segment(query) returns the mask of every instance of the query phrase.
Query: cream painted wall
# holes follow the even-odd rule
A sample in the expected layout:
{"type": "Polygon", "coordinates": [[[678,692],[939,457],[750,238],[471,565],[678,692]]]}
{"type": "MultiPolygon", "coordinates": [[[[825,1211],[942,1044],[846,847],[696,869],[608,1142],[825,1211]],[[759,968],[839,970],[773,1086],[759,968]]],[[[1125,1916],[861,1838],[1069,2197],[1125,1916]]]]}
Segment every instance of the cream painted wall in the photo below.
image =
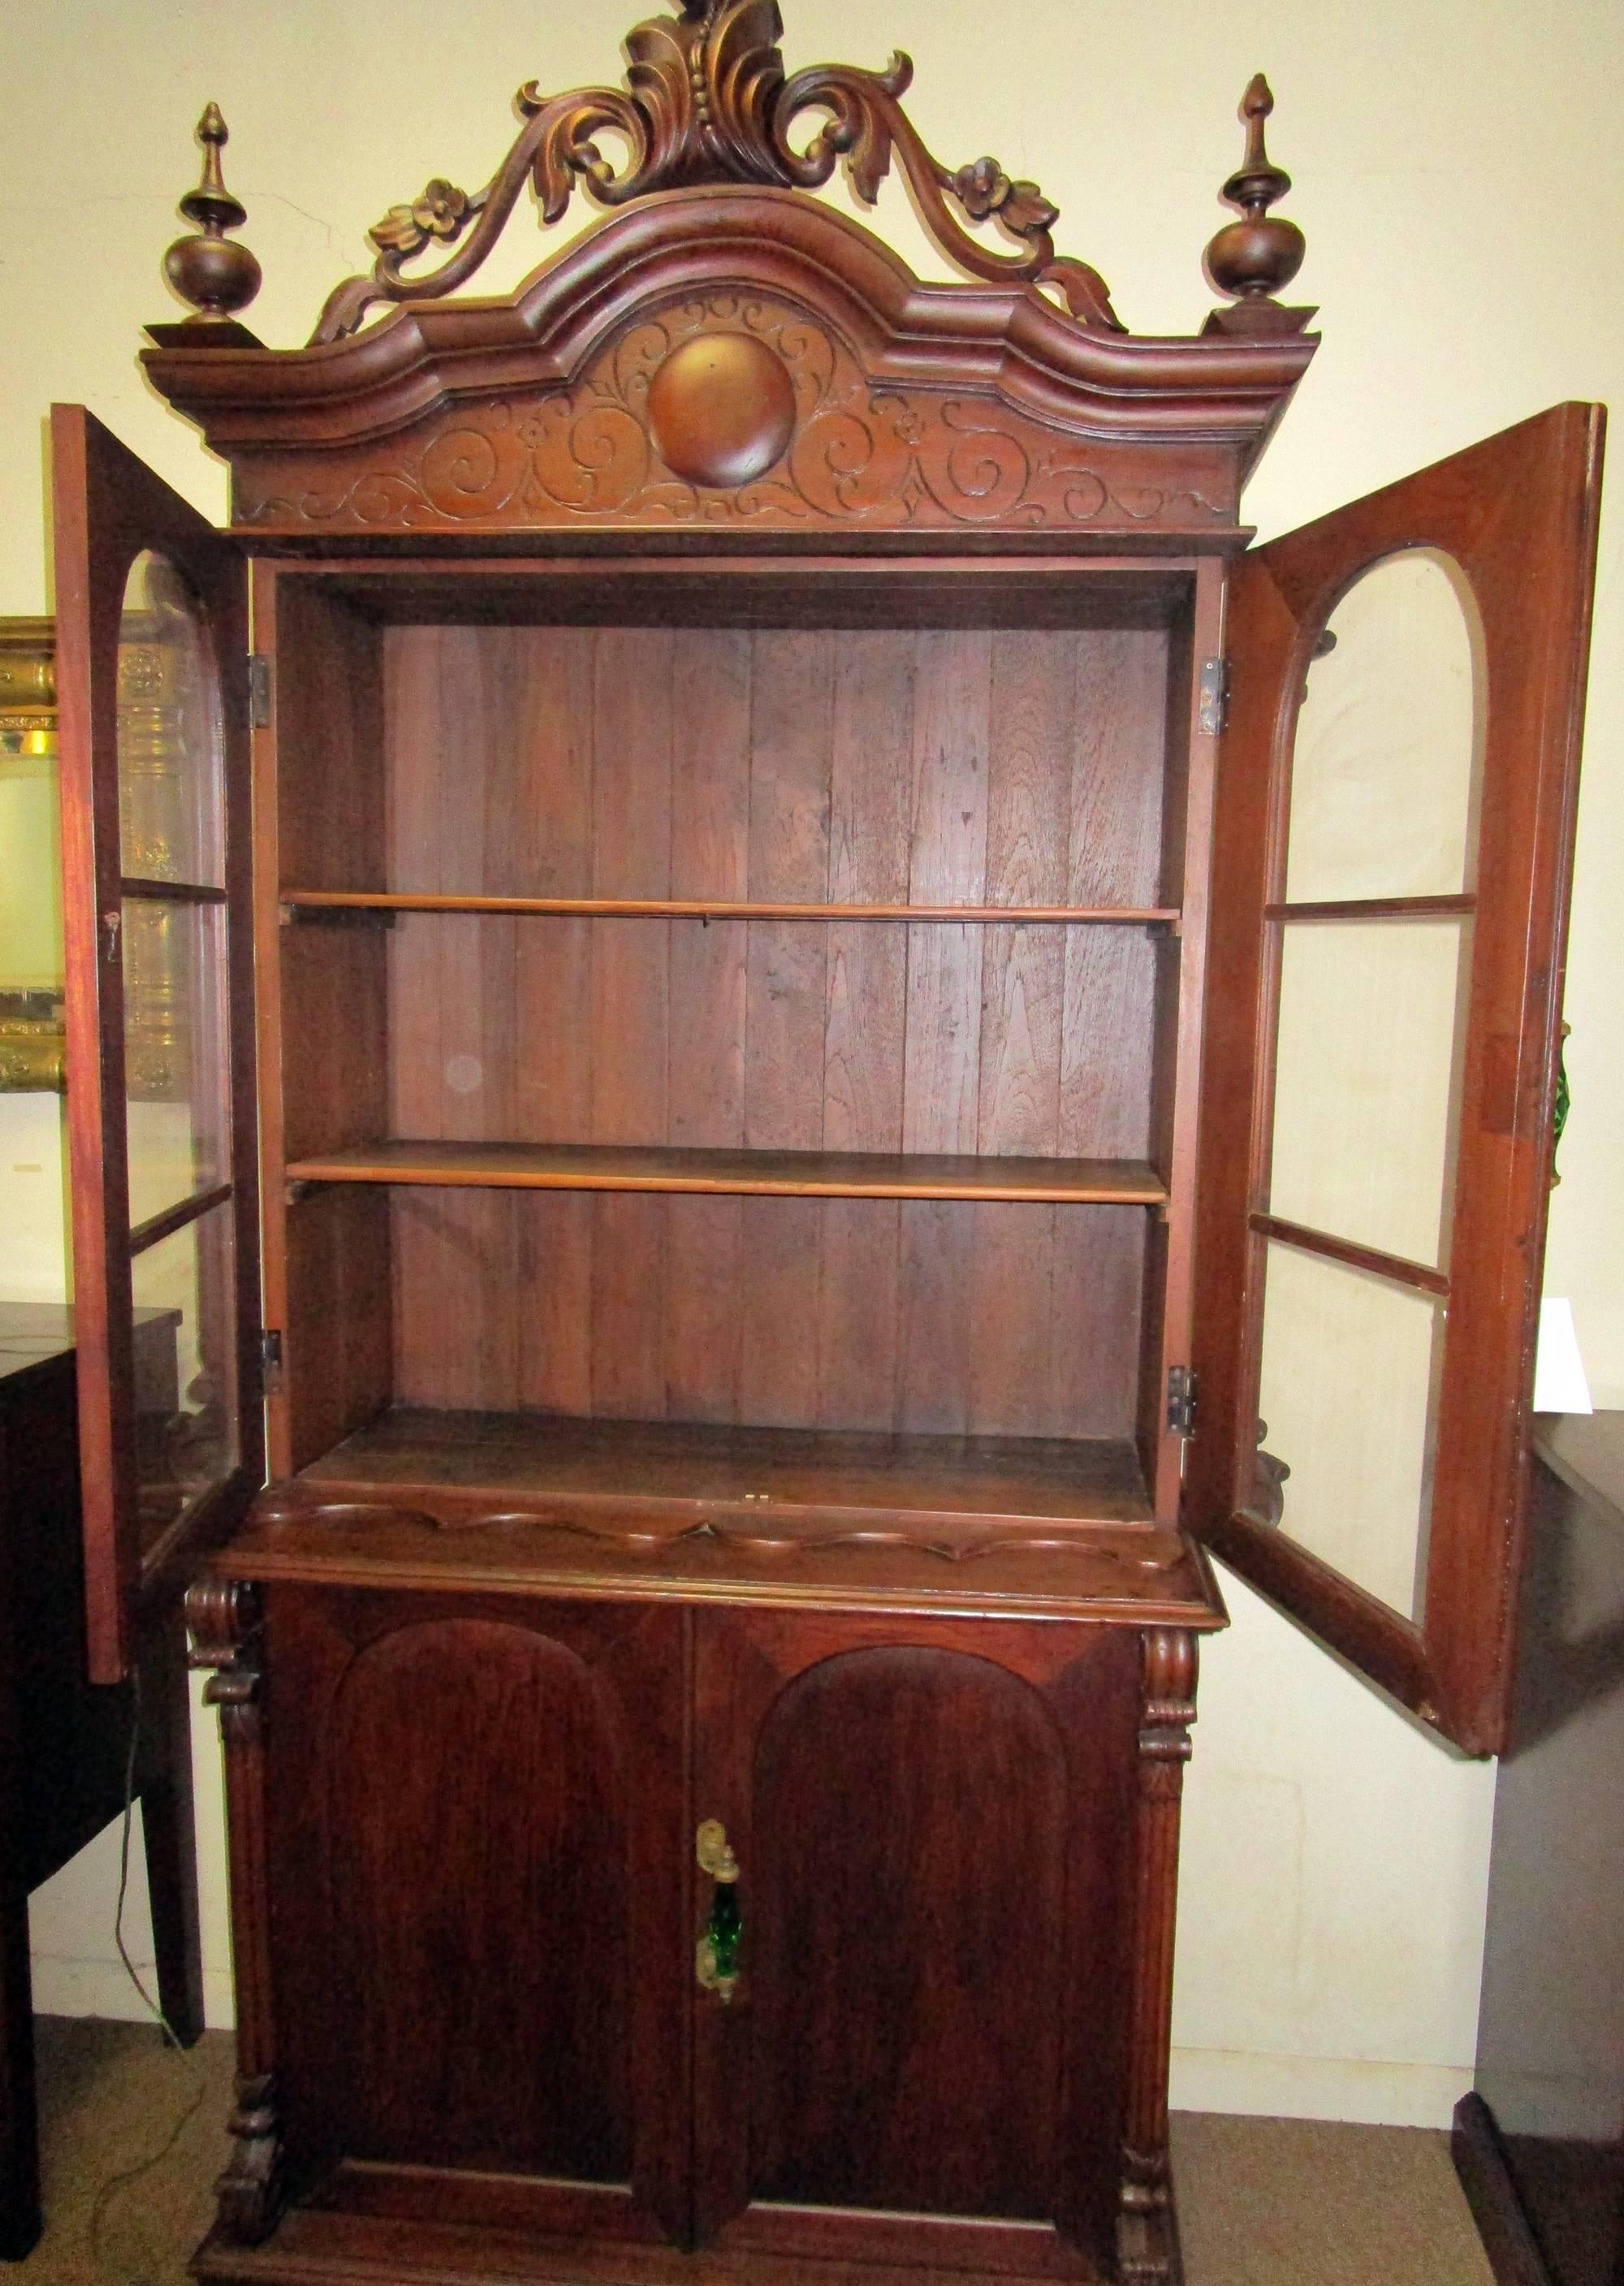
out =
{"type": "MultiPolygon", "coordinates": [[[[1273,140],[1310,249],[1297,291],[1321,307],[1325,344],[1248,499],[1266,536],[1566,396],[1609,398],[1624,380],[1624,173],[1614,98],[1624,75],[1624,17],[1612,0],[1257,0],[1243,12],[1194,0],[1031,0],[1013,17],[957,0],[890,0],[873,9],[789,0],[788,59],[882,62],[882,43],[906,45],[918,67],[913,114],[932,146],[955,162],[990,147],[1061,204],[1060,243],[1098,264],[1135,331],[1192,331],[1208,306],[1198,254],[1219,218],[1215,187],[1240,156],[1234,106],[1250,73],[1265,66],[1281,103],[1273,140]]],[[[364,225],[437,171],[475,185],[508,144],[512,89],[532,75],[556,87],[606,76],[635,0],[464,1],[453,18],[427,0],[291,0],[274,9],[163,0],[62,0],[0,28],[12,198],[0,274],[0,611],[35,611],[47,604],[38,428],[51,397],[81,398],[180,490],[218,514],[225,488],[190,431],[146,390],[134,361],[141,322],[170,314],[156,266],[194,164],[190,129],[206,97],[220,100],[233,132],[226,165],[268,279],[251,320],[272,344],[302,341],[329,285],[364,263],[364,225]]],[[[1176,2100],[1221,2107],[1439,2123],[1466,2081],[1473,2046],[1492,1770],[1456,1763],[1237,1586],[1233,1632],[1210,1647],[1188,1808],[1179,1967],[1176,2100]]],[[[1624,1404],[1624,1063],[1616,1048],[1624,827],[1624,603],[1616,532],[1604,534],[1568,1001],[1575,1108],[1552,1219],[1551,1287],[1571,1295],[1599,1400],[1624,1404]]],[[[110,1851],[100,1848],[35,1901],[43,2003],[112,2008],[110,1851]]],[[[900,192],[887,185],[877,221],[916,266],[935,272],[900,192]]],[[[224,2004],[217,1824],[209,1801],[208,1912],[217,2007],[224,2004]]],[[[530,267],[538,244],[521,210],[493,287],[530,267]]]]}

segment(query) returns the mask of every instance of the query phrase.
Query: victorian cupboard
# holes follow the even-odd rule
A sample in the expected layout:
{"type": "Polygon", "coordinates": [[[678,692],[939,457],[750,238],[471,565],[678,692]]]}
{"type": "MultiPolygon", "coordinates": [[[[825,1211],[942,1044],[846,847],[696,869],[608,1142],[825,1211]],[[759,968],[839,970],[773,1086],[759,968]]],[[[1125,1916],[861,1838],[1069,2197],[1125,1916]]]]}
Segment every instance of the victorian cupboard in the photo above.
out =
{"type": "Polygon", "coordinates": [[[217,2221],[197,2269],[213,2280],[902,2276],[1175,2280],[1179,2261],[1166,2160],[1166,2058],[1179,1801],[1201,1634],[1223,1624],[1210,1546],[1441,1734],[1490,1751],[1502,1725],[1552,1105],[1601,416],[1566,406],[1260,551],[1238,522],[1239,493],[1313,351],[1258,79],[1208,274],[1226,298],[1194,339],[1131,336],[1035,184],[934,160],[901,108],[910,67],[784,70],[772,0],[709,0],[636,28],[626,86],[519,97],[520,138],[482,191],[437,179],[375,228],[376,271],[335,291],[307,349],[266,351],[239,319],[258,279],[222,177],[219,114],[168,272],[194,315],[153,329],[147,377],[231,464],[231,527],[210,530],[83,412],[53,425],[89,1614],[99,1672],[120,1672],[140,1607],[182,1580],[226,1741],[241,2077],[217,2221]],[[961,282],[930,286],[810,193],[842,160],[867,195],[894,162],[961,282]],[[612,212],[506,299],[457,298],[528,183],[552,222],[579,185],[612,212]],[[130,1362],[132,1310],[180,1308],[186,1394],[164,1420],[143,1414],[130,1362]]]}

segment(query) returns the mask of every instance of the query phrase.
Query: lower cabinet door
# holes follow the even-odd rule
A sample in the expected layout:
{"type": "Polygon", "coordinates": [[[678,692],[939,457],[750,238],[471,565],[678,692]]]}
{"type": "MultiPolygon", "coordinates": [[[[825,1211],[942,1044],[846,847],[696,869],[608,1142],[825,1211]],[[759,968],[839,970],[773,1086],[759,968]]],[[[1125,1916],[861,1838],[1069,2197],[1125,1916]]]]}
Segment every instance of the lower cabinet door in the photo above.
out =
{"type": "Polygon", "coordinates": [[[709,1611],[696,1616],[695,2082],[696,2236],[717,2247],[1066,2277],[1114,2276],[1129,2025],[1131,1888],[1140,1647],[1135,1633],[1079,1626],[709,1611]]]}
{"type": "Polygon", "coordinates": [[[288,2189],[308,2203],[392,2217],[485,2224],[536,2234],[684,2240],[689,2234],[687,2103],[690,1899],[683,1765],[684,1613],[668,1607],[318,1589],[273,1589],[267,1597],[264,1738],[272,2004],[288,2189]]]}

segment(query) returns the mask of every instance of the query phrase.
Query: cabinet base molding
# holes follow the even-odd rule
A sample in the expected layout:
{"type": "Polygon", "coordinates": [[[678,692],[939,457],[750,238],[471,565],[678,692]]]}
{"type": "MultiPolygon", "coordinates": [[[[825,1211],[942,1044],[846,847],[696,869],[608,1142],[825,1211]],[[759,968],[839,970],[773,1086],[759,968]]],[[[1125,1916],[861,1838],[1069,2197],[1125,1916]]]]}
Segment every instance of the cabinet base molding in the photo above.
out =
{"type": "MultiPolygon", "coordinates": [[[[272,2238],[256,2249],[240,2245],[217,2229],[200,2247],[191,2265],[192,2275],[220,2286],[812,2286],[822,2276],[832,2286],[920,2286],[921,2278],[952,2281],[952,2286],[1037,2286],[1044,2274],[934,2262],[925,2271],[915,2266],[820,2260],[800,2252],[783,2255],[704,2250],[690,2254],[671,2246],[538,2241],[515,2233],[297,2207],[287,2213],[272,2238]]],[[[1115,2275],[1092,2268],[1079,2250],[1074,2286],[1183,2286],[1175,2210],[1171,2196],[1155,2215],[1123,2218],[1115,2275]]]]}

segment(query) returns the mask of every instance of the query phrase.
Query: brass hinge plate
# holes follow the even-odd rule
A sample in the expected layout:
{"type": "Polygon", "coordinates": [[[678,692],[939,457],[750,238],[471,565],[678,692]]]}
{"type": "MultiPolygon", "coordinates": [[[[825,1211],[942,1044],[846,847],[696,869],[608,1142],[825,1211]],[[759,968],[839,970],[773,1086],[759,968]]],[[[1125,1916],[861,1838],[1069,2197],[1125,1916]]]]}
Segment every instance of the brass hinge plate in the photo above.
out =
{"type": "Polygon", "coordinates": [[[1185,1439],[1194,1436],[1198,1395],[1198,1377],[1194,1369],[1178,1365],[1171,1368],[1168,1375],[1167,1411],[1167,1428],[1185,1439]]]}
{"type": "Polygon", "coordinates": [[[1228,706],[1228,662],[1223,657],[1205,658],[1201,665],[1198,687],[1198,728],[1202,736],[1219,736],[1226,726],[1228,706]]]}
{"type": "Polygon", "coordinates": [[[256,652],[249,655],[247,663],[249,723],[253,729],[263,729],[270,727],[272,712],[271,664],[267,655],[256,652]]]}

